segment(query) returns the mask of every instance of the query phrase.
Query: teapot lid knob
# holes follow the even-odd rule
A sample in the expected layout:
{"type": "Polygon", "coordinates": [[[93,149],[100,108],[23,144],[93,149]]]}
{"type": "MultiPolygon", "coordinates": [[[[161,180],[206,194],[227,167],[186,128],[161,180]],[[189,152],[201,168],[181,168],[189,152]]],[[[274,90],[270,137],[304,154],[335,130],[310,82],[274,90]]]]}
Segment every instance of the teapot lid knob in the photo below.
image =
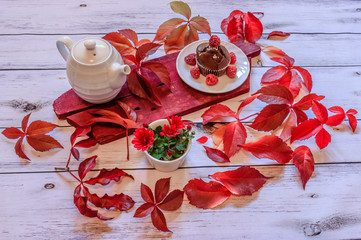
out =
{"type": "Polygon", "coordinates": [[[84,46],[85,46],[87,50],[91,50],[95,49],[96,43],[96,41],[94,40],[87,40],[84,42],[84,46]]]}

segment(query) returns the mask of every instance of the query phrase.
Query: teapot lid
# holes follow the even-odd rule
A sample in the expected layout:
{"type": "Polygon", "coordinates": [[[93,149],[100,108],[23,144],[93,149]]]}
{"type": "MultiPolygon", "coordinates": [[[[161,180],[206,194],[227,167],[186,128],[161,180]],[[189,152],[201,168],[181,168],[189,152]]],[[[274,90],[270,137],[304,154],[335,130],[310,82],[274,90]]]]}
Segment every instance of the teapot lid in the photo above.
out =
{"type": "Polygon", "coordinates": [[[72,50],[72,54],[74,59],[82,64],[93,65],[95,65],[103,62],[111,55],[112,51],[111,47],[109,43],[99,38],[88,38],[81,40],[75,44],[72,50]]]}

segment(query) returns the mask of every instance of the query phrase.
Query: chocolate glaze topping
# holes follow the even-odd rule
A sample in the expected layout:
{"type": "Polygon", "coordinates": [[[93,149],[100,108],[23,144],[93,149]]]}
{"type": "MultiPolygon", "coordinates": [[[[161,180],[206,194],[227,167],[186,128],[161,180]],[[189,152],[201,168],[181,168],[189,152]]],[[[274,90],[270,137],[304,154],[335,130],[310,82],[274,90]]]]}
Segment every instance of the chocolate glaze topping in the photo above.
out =
{"type": "Polygon", "coordinates": [[[197,58],[198,63],[211,70],[216,70],[221,69],[227,67],[230,61],[230,58],[228,50],[222,45],[221,45],[217,47],[212,47],[207,43],[203,43],[198,46],[196,50],[197,58]]]}

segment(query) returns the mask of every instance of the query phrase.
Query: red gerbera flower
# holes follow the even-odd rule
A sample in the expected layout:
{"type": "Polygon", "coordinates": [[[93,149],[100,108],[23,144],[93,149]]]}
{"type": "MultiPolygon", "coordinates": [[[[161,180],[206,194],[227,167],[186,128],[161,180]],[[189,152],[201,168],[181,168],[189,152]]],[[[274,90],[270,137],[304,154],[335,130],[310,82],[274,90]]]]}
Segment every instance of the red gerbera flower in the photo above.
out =
{"type": "Polygon", "coordinates": [[[139,150],[146,151],[154,142],[154,132],[146,128],[139,128],[135,130],[134,134],[135,138],[131,142],[137,150],[139,150]]]}
{"type": "Polygon", "coordinates": [[[169,125],[171,126],[164,124],[164,126],[162,130],[162,132],[160,132],[161,137],[162,136],[175,137],[179,134],[180,134],[177,130],[176,125],[169,125]]]}
{"type": "Polygon", "coordinates": [[[181,117],[177,116],[171,116],[171,118],[168,117],[167,119],[170,125],[175,125],[177,130],[180,129],[184,128],[185,127],[184,123],[181,119],[181,117]]]}

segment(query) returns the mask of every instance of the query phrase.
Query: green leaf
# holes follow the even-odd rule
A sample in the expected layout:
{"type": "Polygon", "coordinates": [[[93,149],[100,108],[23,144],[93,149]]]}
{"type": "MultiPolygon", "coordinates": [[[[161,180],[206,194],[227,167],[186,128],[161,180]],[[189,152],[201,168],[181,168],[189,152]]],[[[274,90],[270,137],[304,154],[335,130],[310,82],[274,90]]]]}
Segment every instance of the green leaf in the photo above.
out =
{"type": "Polygon", "coordinates": [[[171,9],[176,13],[178,13],[184,16],[189,20],[191,16],[191,10],[188,4],[184,2],[180,1],[172,1],[174,2],[170,2],[171,9]]]}
{"type": "Polygon", "coordinates": [[[175,148],[179,151],[185,150],[185,146],[183,145],[176,145],[176,147],[175,148]]]}

